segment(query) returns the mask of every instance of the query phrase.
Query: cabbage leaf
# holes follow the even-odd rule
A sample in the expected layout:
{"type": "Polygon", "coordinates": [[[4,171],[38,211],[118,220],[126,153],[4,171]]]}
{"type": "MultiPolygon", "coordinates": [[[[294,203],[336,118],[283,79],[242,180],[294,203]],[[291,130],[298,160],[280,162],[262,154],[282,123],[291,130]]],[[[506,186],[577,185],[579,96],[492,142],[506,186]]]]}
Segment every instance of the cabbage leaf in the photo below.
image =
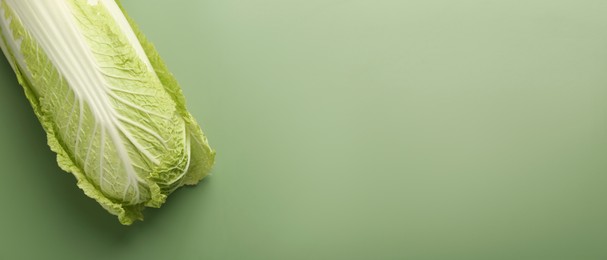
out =
{"type": "Polygon", "coordinates": [[[58,166],[74,175],[80,188],[110,213],[116,215],[121,223],[127,225],[143,218],[142,211],[145,207],[160,207],[168,195],[180,186],[196,184],[210,172],[215,154],[193,116],[187,111],[182,91],[173,75],[169,72],[153,46],[127,16],[119,4],[113,0],[0,0],[0,46],[14,71],[47,135],[49,147],[57,154],[58,166]]]}

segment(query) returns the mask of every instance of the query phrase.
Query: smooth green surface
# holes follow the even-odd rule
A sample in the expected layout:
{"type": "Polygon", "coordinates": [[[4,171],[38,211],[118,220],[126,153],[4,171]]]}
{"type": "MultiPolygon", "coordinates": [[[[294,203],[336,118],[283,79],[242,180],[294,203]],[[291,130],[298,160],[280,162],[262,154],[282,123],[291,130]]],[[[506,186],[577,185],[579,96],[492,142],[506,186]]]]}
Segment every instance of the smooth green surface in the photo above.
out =
{"type": "Polygon", "coordinates": [[[199,119],[218,155],[214,174],[198,186],[177,191],[160,210],[146,210],[146,221],[125,228],[76,188],[74,177],[58,169],[53,153],[46,147],[44,134],[5,60],[0,61],[0,159],[3,165],[0,186],[0,259],[551,259],[607,259],[607,5],[606,1],[407,1],[279,0],[166,1],[124,0],[124,6],[158,48],[183,87],[191,113],[199,119]]]}

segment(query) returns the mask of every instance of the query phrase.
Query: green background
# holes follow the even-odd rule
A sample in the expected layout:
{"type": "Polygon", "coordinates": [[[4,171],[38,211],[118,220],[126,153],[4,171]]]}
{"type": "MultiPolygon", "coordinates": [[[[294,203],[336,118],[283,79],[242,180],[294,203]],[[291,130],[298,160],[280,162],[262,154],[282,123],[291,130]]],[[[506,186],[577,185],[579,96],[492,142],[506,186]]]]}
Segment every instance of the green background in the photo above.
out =
{"type": "Polygon", "coordinates": [[[539,259],[607,259],[607,1],[503,0],[435,0],[431,1],[377,0],[199,0],[195,1],[123,0],[126,9],[156,46],[182,85],[192,113],[200,120],[218,156],[214,174],[198,186],[177,191],[161,209],[146,209],[146,220],[126,228],[77,188],[73,177],[57,168],[54,154],[47,148],[45,136],[5,59],[0,59],[0,163],[0,259],[539,259]]]}

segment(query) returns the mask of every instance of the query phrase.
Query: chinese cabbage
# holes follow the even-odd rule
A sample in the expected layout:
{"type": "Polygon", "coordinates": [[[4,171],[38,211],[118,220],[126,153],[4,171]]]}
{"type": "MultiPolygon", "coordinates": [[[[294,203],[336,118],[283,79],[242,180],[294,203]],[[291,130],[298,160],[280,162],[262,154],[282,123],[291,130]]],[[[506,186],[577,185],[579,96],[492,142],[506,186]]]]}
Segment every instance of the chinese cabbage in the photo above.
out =
{"type": "Polygon", "coordinates": [[[0,46],[12,67],[47,135],[49,147],[56,153],[59,166],[75,176],[79,187],[108,211],[118,217],[120,222],[128,225],[142,217],[143,207],[160,207],[168,195],[180,186],[196,184],[209,173],[214,161],[214,154],[196,121],[187,110],[181,89],[154,49],[114,0],[0,0],[0,46]]]}

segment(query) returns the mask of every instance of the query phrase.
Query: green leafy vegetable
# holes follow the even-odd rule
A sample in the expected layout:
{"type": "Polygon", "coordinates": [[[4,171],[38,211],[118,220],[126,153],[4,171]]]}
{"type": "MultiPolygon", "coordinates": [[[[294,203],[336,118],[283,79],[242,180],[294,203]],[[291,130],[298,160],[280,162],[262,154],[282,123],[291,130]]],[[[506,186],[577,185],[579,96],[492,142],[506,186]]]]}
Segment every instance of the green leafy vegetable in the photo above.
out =
{"type": "Polygon", "coordinates": [[[13,69],[47,134],[49,147],[56,153],[59,167],[75,175],[79,187],[108,211],[118,217],[121,223],[129,225],[135,220],[142,218],[143,207],[160,207],[168,195],[180,186],[196,184],[209,173],[214,161],[214,154],[196,121],[186,109],[183,95],[179,86],[154,49],[114,0],[0,0],[0,46],[13,69]]]}

